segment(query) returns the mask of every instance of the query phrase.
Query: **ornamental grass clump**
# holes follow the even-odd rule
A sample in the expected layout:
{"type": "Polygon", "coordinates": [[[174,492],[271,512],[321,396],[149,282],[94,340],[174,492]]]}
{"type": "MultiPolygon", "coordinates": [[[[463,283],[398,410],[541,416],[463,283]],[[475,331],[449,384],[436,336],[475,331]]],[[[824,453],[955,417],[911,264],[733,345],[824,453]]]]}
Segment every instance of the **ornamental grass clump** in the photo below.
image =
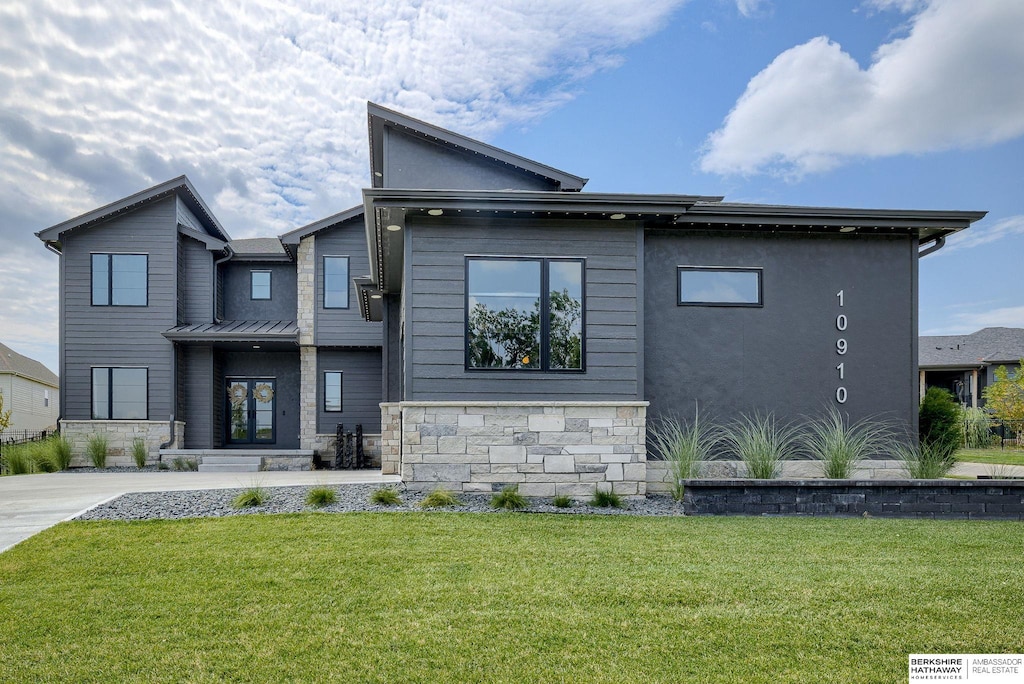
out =
{"type": "Polygon", "coordinates": [[[990,415],[982,408],[965,408],[962,413],[964,440],[964,447],[971,449],[987,448],[993,444],[993,437],[990,427],[990,415]]]}
{"type": "Polygon", "coordinates": [[[369,498],[371,502],[378,505],[391,506],[401,505],[402,501],[398,491],[393,487],[383,487],[372,492],[369,498]]]}
{"type": "Polygon", "coordinates": [[[610,491],[596,490],[589,504],[595,507],[602,507],[623,508],[624,504],[622,499],[619,495],[610,491]]]}
{"type": "Polygon", "coordinates": [[[499,493],[494,494],[490,502],[492,507],[497,509],[514,510],[523,510],[529,507],[529,503],[527,499],[519,493],[517,484],[504,487],[499,493]]]}
{"type": "Polygon", "coordinates": [[[263,505],[269,498],[269,494],[260,485],[255,485],[241,493],[234,498],[232,502],[232,506],[237,509],[256,507],[263,505]]]}
{"type": "Polygon", "coordinates": [[[652,422],[648,429],[648,437],[654,452],[668,464],[672,480],[670,485],[672,496],[677,500],[682,500],[684,491],[684,480],[700,477],[703,473],[704,463],[710,459],[721,438],[711,424],[700,419],[699,412],[695,410],[693,422],[685,422],[669,417],[660,418],[652,422]]]}
{"type": "Polygon", "coordinates": [[[728,426],[724,439],[738,459],[745,464],[747,477],[758,479],[774,479],[780,476],[783,462],[795,458],[798,452],[798,429],[787,423],[779,423],[771,412],[765,415],[743,416],[728,426]]]}
{"type": "Polygon", "coordinates": [[[308,506],[321,507],[335,503],[337,498],[335,490],[329,487],[323,486],[318,486],[309,490],[306,497],[306,502],[308,506]]]}
{"type": "Polygon", "coordinates": [[[434,508],[451,507],[460,505],[461,503],[453,493],[443,488],[439,488],[434,490],[421,501],[420,506],[424,508],[434,508]]]}
{"type": "Polygon", "coordinates": [[[934,442],[923,440],[916,444],[899,444],[895,449],[895,454],[912,479],[936,479],[945,477],[956,464],[955,449],[951,448],[948,443],[938,441],[934,442]]]}
{"type": "Polygon", "coordinates": [[[36,471],[35,462],[26,445],[7,446],[3,448],[3,461],[5,474],[12,475],[32,474],[36,471]]]}
{"type": "Polygon", "coordinates": [[[148,451],[144,440],[140,438],[136,438],[133,442],[132,449],[133,460],[138,468],[141,469],[145,467],[148,455],[148,451]]]}
{"type": "Polygon", "coordinates": [[[817,460],[825,478],[836,479],[849,479],[860,464],[871,456],[885,451],[893,436],[888,424],[868,418],[851,423],[849,417],[834,407],[830,407],[826,415],[806,425],[802,440],[804,449],[810,457],[817,460]]]}
{"type": "Polygon", "coordinates": [[[72,455],[72,449],[71,444],[67,438],[62,435],[57,435],[51,439],[50,448],[53,462],[57,470],[67,470],[70,466],[72,455]]]}
{"type": "Polygon", "coordinates": [[[87,439],[86,451],[89,458],[94,467],[102,469],[106,467],[108,445],[108,441],[106,435],[100,434],[93,434],[87,439]]]}
{"type": "Polygon", "coordinates": [[[568,508],[572,506],[573,502],[572,498],[567,495],[558,495],[553,498],[552,502],[555,507],[560,508],[568,508]]]}

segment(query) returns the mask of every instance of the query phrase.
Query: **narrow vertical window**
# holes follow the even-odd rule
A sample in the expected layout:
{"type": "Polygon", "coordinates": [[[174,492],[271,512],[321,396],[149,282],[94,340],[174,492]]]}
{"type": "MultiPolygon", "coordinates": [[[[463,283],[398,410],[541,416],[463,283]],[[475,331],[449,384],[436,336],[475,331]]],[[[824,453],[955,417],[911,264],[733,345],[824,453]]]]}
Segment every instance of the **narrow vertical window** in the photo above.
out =
{"type": "Polygon", "coordinates": [[[582,291],[583,263],[579,261],[557,261],[553,260],[548,263],[549,338],[549,368],[559,370],[582,370],[583,308],[582,291]]]}
{"type": "Polygon", "coordinates": [[[106,420],[110,419],[109,405],[110,396],[109,375],[110,368],[92,368],[92,418],[95,420],[106,420]]]}
{"type": "Polygon", "coordinates": [[[105,306],[110,304],[109,279],[109,271],[110,255],[106,254],[92,254],[92,304],[98,306],[105,306]]]}
{"type": "Polygon", "coordinates": [[[271,300],[271,271],[251,271],[251,300],[271,300]]]}
{"type": "Polygon", "coordinates": [[[324,256],[323,261],[323,308],[349,308],[349,258],[345,256],[324,256]]]}
{"type": "Polygon", "coordinates": [[[324,412],[342,412],[342,383],[343,373],[340,371],[326,371],[324,374],[324,412]]]}
{"type": "Polygon", "coordinates": [[[48,389],[44,389],[43,406],[45,407],[49,407],[50,403],[50,392],[48,389]]]}

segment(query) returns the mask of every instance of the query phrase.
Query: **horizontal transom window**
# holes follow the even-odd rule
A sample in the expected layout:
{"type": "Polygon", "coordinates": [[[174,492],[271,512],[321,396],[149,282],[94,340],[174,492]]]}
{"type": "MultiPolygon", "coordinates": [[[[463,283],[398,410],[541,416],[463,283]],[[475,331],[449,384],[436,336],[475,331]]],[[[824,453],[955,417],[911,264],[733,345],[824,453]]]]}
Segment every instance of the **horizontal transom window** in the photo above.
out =
{"type": "Polygon", "coordinates": [[[702,306],[721,306],[758,307],[763,306],[762,268],[688,266],[678,266],[677,303],[681,305],[702,306]]]}
{"type": "Polygon", "coordinates": [[[507,369],[553,371],[583,371],[585,366],[584,313],[585,260],[577,258],[467,257],[466,274],[466,368],[471,369],[507,369]]]}

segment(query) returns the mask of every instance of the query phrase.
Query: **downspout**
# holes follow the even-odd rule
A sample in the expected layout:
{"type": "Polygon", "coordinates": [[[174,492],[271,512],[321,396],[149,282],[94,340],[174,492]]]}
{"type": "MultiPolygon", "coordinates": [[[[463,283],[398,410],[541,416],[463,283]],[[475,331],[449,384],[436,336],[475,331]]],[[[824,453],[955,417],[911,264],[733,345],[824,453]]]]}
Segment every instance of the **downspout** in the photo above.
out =
{"type": "Polygon", "coordinates": [[[943,247],[945,243],[945,236],[941,236],[935,240],[934,244],[933,244],[925,249],[918,252],[918,258],[921,258],[937,251],[943,247]]]}
{"type": "Polygon", "coordinates": [[[229,243],[225,245],[226,256],[213,262],[212,268],[213,278],[213,304],[212,321],[219,324],[221,321],[218,316],[218,269],[219,265],[232,258],[235,254],[229,243]]]}
{"type": "Polygon", "coordinates": [[[169,420],[169,439],[167,442],[160,444],[159,449],[162,450],[167,449],[170,445],[175,443],[176,439],[175,414],[174,412],[176,405],[176,398],[174,389],[177,385],[177,351],[173,341],[172,343],[172,371],[171,375],[172,381],[172,389],[171,393],[172,405],[172,409],[169,420]]]}

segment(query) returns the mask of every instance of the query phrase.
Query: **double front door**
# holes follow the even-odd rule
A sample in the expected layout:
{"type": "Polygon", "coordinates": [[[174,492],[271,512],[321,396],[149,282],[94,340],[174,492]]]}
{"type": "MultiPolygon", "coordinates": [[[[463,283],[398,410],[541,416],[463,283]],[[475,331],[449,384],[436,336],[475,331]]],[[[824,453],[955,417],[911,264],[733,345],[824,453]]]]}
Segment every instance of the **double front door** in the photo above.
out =
{"type": "Polygon", "coordinates": [[[230,378],[226,380],[227,400],[227,442],[234,444],[270,444],[276,441],[275,415],[276,383],[272,378],[230,378]]]}

